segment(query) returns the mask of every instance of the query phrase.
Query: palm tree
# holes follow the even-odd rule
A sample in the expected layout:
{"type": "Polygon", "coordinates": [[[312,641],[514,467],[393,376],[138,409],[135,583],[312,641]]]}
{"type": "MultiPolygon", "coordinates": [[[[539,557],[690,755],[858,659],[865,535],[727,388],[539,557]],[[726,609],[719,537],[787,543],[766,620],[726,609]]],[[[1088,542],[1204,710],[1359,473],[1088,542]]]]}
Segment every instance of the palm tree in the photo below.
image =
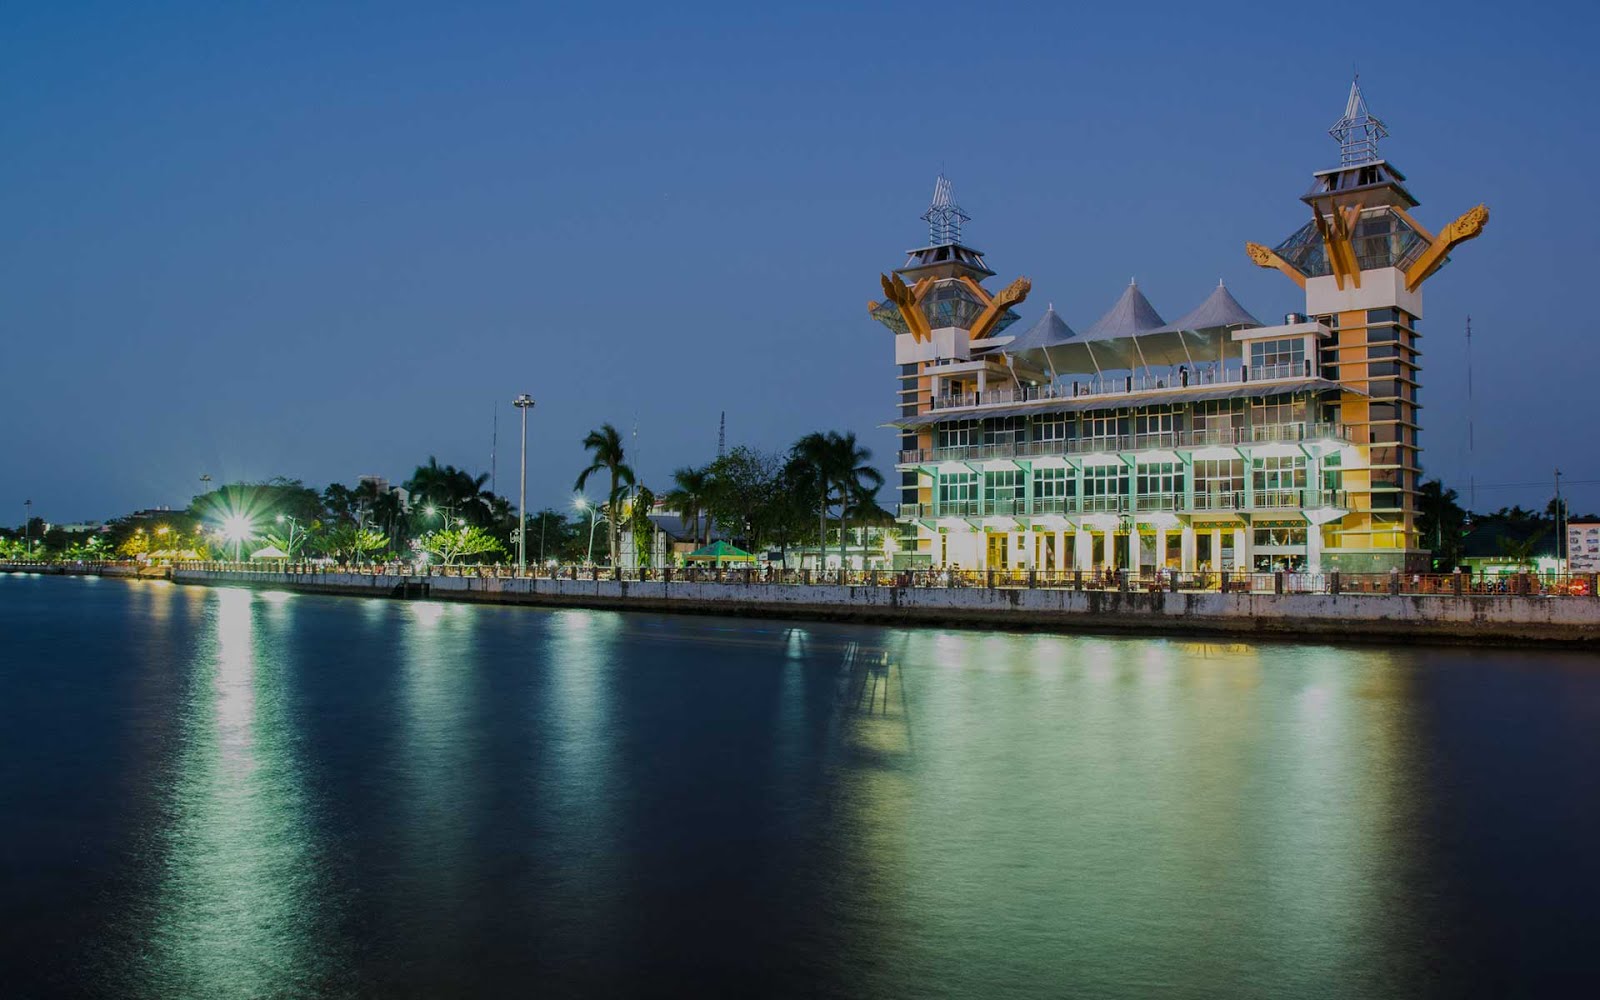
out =
{"type": "Polygon", "coordinates": [[[616,567],[619,547],[618,514],[624,487],[635,482],[634,472],[626,463],[622,439],[613,425],[606,423],[597,430],[590,431],[583,440],[583,447],[591,452],[591,464],[581,472],[576,481],[575,489],[582,490],[591,474],[601,471],[609,472],[610,490],[608,496],[608,529],[611,566],[616,567]]]}
{"type": "MultiPolygon", "coordinates": [[[[666,505],[677,511],[684,522],[692,522],[692,543],[698,547],[701,538],[700,523],[711,488],[711,478],[708,469],[685,466],[673,472],[674,488],[663,497],[666,505]]],[[[708,518],[706,534],[709,543],[710,522],[708,518]]]]}
{"type": "Polygon", "coordinates": [[[822,554],[826,546],[826,529],[828,509],[830,505],[830,493],[834,483],[832,474],[835,451],[832,440],[839,438],[836,433],[813,432],[800,439],[792,450],[793,457],[812,471],[819,489],[819,514],[818,569],[822,568],[822,554]]]}
{"type": "Polygon", "coordinates": [[[854,431],[843,434],[829,433],[830,466],[840,502],[840,534],[841,570],[845,565],[846,528],[852,502],[859,507],[869,505],[876,507],[876,492],[884,483],[882,475],[870,465],[871,451],[858,443],[854,431]]]}

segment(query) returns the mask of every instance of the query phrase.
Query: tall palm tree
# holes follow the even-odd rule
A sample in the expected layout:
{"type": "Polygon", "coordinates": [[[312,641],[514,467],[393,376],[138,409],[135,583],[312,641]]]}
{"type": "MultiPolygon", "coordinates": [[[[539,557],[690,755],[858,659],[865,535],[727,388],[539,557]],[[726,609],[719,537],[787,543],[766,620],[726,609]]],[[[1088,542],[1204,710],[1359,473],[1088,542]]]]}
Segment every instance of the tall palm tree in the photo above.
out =
{"type": "MultiPolygon", "coordinates": [[[[697,546],[701,544],[700,522],[711,488],[710,469],[687,466],[678,469],[673,474],[674,488],[665,495],[664,502],[679,513],[682,520],[692,523],[692,542],[697,546]]],[[[707,517],[706,541],[709,542],[710,521],[707,517]]]]}
{"type": "Polygon", "coordinates": [[[624,488],[635,483],[634,471],[626,464],[622,439],[613,425],[606,423],[597,430],[590,431],[583,440],[583,447],[591,452],[591,464],[581,472],[576,481],[575,489],[582,490],[591,474],[602,471],[609,472],[610,490],[607,503],[608,513],[607,517],[611,566],[617,566],[619,547],[619,533],[618,516],[624,488]]]}
{"type": "Polygon", "coordinates": [[[869,448],[859,444],[854,431],[843,434],[829,433],[830,467],[841,505],[840,520],[840,538],[841,570],[845,565],[846,531],[851,504],[863,507],[868,504],[876,508],[876,491],[883,486],[883,477],[870,463],[872,453],[869,448]]]}
{"type": "Polygon", "coordinates": [[[819,490],[819,515],[818,569],[822,569],[823,555],[826,545],[826,525],[831,493],[834,483],[832,472],[836,452],[833,442],[839,436],[835,433],[814,432],[801,438],[795,445],[792,451],[793,457],[812,471],[819,490]]]}

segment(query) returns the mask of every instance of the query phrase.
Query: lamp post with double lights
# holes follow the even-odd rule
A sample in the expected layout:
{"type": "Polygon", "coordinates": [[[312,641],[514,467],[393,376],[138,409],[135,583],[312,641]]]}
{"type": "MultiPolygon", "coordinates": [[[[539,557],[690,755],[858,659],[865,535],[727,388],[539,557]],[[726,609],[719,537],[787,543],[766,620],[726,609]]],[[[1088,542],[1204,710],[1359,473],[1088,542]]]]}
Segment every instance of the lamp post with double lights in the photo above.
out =
{"type": "Polygon", "coordinates": [[[592,553],[595,529],[599,520],[606,520],[609,525],[609,517],[598,515],[598,505],[592,504],[585,496],[578,496],[574,502],[574,506],[580,513],[587,511],[590,516],[591,523],[586,554],[586,561],[587,565],[593,565],[592,553]]]}
{"type": "Polygon", "coordinates": [[[527,423],[528,411],[536,405],[534,399],[528,393],[521,393],[514,400],[514,404],[521,412],[521,457],[519,485],[519,521],[517,533],[518,560],[517,573],[519,577],[526,575],[526,475],[527,423]]]}
{"type": "Polygon", "coordinates": [[[287,555],[291,560],[294,558],[294,549],[295,531],[298,526],[298,522],[294,517],[284,514],[280,514],[276,516],[276,521],[281,524],[287,523],[289,529],[289,533],[287,539],[288,550],[287,555]]]}

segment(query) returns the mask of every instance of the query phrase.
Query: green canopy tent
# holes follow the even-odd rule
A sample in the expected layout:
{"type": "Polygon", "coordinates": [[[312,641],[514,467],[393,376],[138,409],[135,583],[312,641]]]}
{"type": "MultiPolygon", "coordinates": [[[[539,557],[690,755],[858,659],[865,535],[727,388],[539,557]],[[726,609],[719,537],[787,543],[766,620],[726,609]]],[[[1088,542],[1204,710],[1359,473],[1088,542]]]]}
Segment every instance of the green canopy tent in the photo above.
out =
{"type": "Polygon", "coordinates": [[[728,563],[754,563],[757,557],[722,540],[718,540],[689,554],[684,558],[688,562],[711,562],[718,567],[728,563]]]}

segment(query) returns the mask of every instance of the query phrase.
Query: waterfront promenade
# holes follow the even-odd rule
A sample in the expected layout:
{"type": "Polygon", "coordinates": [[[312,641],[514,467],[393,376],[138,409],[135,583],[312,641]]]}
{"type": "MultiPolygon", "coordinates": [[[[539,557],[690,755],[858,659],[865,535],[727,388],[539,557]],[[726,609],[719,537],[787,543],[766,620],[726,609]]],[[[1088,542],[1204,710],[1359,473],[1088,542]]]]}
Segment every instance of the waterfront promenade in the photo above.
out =
{"type": "MultiPolygon", "coordinates": [[[[497,567],[448,567],[419,573],[409,566],[372,567],[359,571],[304,566],[280,569],[197,563],[175,566],[170,579],[184,585],[260,587],[339,595],[868,622],[1061,631],[1193,634],[1376,641],[1476,642],[1600,647],[1600,607],[1592,578],[1515,577],[1488,585],[1461,574],[1306,577],[1292,574],[1252,574],[1137,578],[1128,576],[858,572],[845,574],[798,571],[768,574],[757,570],[631,571],[616,579],[606,570],[571,568],[523,578],[497,567]]],[[[109,565],[81,571],[128,576],[131,568],[109,565]]],[[[26,570],[31,567],[11,564],[0,569],[26,570]]]]}

